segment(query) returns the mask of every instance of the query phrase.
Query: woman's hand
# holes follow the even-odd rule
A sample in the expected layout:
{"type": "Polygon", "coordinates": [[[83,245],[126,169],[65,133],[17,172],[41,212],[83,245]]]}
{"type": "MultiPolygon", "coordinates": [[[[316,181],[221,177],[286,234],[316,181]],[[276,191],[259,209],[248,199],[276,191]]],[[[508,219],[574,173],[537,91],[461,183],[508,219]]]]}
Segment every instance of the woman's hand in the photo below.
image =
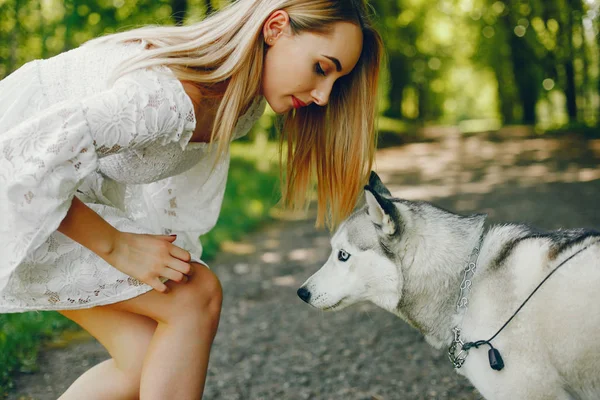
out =
{"type": "Polygon", "coordinates": [[[122,232],[111,225],[79,199],[74,197],[66,216],[61,222],[58,231],[92,251],[117,269],[134,278],[151,286],[158,291],[163,293],[167,291],[167,286],[162,282],[167,279],[177,282],[185,282],[191,270],[190,259],[190,253],[172,243],[177,237],[172,236],[141,234],[122,232]]]}
{"type": "Polygon", "coordinates": [[[163,282],[164,278],[177,282],[185,282],[191,269],[189,252],[173,244],[176,236],[153,235],[119,232],[113,243],[112,251],[105,257],[106,261],[122,272],[151,286],[156,290],[162,293],[167,292],[167,287],[163,282]]]}

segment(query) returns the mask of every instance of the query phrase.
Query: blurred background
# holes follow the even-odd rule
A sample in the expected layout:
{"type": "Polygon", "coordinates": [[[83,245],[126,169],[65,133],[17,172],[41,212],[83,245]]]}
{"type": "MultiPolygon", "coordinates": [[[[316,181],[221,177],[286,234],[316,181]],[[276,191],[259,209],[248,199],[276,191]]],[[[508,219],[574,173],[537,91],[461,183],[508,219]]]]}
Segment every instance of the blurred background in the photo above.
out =
{"type": "MultiPolygon", "coordinates": [[[[393,193],[409,199],[428,200],[459,212],[487,212],[491,221],[522,221],[546,228],[577,227],[600,228],[597,201],[600,190],[600,0],[371,0],[374,19],[386,43],[387,57],[380,94],[380,138],[376,169],[393,193]]],[[[417,333],[392,316],[367,307],[318,318],[294,296],[295,290],[328,256],[328,233],[315,230],[309,217],[282,213],[277,207],[279,173],[274,114],[268,110],[249,135],[233,144],[230,177],[218,227],[201,238],[207,258],[221,279],[226,293],[223,317],[209,371],[207,398],[240,399],[304,398],[331,399],[479,399],[472,387],[453,372],[442,353],[431,350],[417,333]]],[[[0,0],[0,80],[30,60],[50,57],[98,36],[150,24],[193,24],[226,4],[226,0],[0,0]]],[[[54,399],[84,370],[107,356],[103,349],[56,312],[0,315],[0,399],[54,399]]]]}
{"type": "MultiPolygon", "coordinates": [[[[528,124],[543,129],[563,127],[568,124],[575,126],[595,126],[600,114],[599,13],[600,3],[596,0],[371,0],[375,19],[385,39],[389,60],[381,97],[381,108],[385,129],[400,128],[402,123],[457,124],[466,130],[496,129],[502,124],[528,124]]],[[[77,46],[94,37],[147,24],[191,24],[226,4],[223,0],[0,0],[0,79],[27,61],[38,58],[46,58],[77,46]]]]}

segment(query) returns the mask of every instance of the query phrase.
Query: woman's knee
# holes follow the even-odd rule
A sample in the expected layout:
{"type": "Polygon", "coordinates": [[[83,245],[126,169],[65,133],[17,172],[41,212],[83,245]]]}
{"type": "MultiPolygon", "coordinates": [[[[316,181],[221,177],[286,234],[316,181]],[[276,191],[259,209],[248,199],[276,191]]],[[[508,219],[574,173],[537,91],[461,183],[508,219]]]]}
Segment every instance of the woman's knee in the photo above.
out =
{"type": "Polygon", "coordinates": [[[114,308],[139,314],[149,317],[157,322],[172,324],[184,327],[191,324],[204,326],[208,325],[216,328],[220,315],[223,294],[220,282],[216,275],[204,265],[197,263],[192,263],[192,272],[187,282],[179,282],[167,281],[166,285],[171,289],[166,293],[160,293],[153,290],[135,298],[112,305],[114,308]]]}
{"type": "Polygon", "coordinates": [[[197,288],[199,293],[201,293],[199,301],[200,299],[201,306],[206,308],[209,312],[220,313],[223,296],[223,291],[220,280],[218,278],[215,273],[205,266],[201,264],[194,264],[194,272],[187,284],[191,282],[195,289],[197,288]]]}
{"type": "Polygon", "coordinates": [[[193,271],[187,282],[183,283],[168,282],[171,290],[167,296],[171,296],[176,304],[174,314],[187,318],[198,316],[203,318],[210,317],[218,320],[220,314],[223,295],[222,286],[217,276],[209,269],[202,264],[192,263],[193,267],[193,271]]]}

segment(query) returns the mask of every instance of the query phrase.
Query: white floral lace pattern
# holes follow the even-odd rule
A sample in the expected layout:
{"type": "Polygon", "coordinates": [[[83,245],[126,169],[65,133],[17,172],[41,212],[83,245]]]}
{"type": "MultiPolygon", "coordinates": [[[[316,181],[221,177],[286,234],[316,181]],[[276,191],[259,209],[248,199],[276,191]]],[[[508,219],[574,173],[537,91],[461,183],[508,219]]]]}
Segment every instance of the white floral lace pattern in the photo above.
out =
{"type": "MultiPolygon", "coordinates": [[[[0,227],[0,312],[18,312],[28,310],[82,308],[124,300],[152,289],[123,274],[86,249],[56,231],[75,194],[120,230],[142,233],[178,232],[177,244],[189,250],[196,260],[200,258],[202,249],[197,237],[212,227],[217,219],[224,191],[229,161],[228,155],[221,159],[213,171],[215,146],[188,143],[195,126],[193,107],[181,84],[167,68],[135,71],[119,78],[111,88],[105,87],[109,74],[117,63],[133,51],[141,51],[143,44],[132,46],[112,44],[100,46],[85,46],[52,59],[28,64],[0,83],[0,165],[0,214],[6,217],[0,227]],[[22,80],[30,80],[25,96],[19,97],[4,90],[16,90],[22,80]],[[95,71],[93,76],[84,75],[89,70],[95,71]],[[96,65],[99,58],[106,61],[96,65]]],[[[258,99],[238,123],[233,137],[244,135],[264,110],[264,101],[258,99]]]]}

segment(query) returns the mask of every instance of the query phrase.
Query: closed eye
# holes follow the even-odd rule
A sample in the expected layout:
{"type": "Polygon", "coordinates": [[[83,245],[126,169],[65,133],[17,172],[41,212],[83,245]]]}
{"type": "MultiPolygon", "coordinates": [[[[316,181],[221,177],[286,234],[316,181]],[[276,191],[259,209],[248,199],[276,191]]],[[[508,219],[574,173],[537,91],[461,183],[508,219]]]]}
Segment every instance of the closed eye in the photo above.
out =
{"type": "Polygon", "coordinates": [[[318,61],[315,65],[315,72],[319,75],[326,76],[326,73],[321,66],[321,65],[318,61]]]}
{"type": "Polygon", "coordinates": [[[339,250],[338,255],[338,260],[345,262],[349,259],[351,255],[342,249],[343,250],[339,250]]]}

